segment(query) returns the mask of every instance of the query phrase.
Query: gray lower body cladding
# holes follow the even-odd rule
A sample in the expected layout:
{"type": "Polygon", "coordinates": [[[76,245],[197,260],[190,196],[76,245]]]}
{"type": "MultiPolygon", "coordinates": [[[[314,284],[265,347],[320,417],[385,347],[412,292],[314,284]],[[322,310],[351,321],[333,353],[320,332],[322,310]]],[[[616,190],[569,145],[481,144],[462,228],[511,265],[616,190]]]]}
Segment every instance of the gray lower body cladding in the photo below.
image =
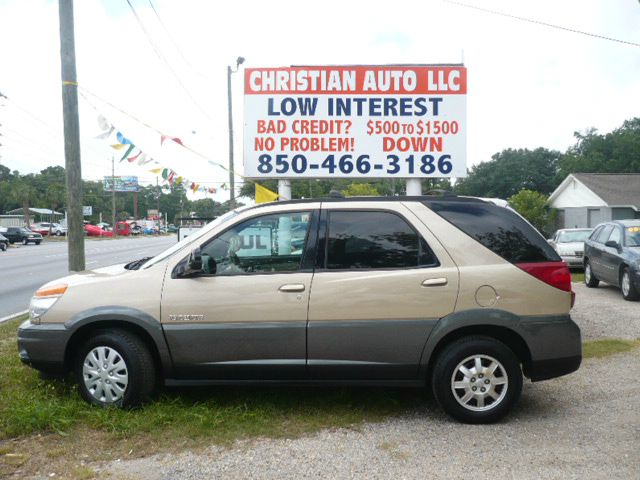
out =
{"type": "MultiPolygon", "coordinates": [[[[342,384],[365,382],[393,385],[403,381],[412,384],[426,380],[427,367],[438,343],[460,328],[475,327],[474,334],[482,333],[483,328],[502,327],[518,335],[526,345],[530,357],[523,365],[525,375],[535,382],[571,373],[579,368],[582,356],[580,331],[569,315],[534,317],[520,317],[501,311],[478,310],[453,315],[439,320],[378,320],[315,322],[277,322],[266,324],[250,324],[168,325],[164,327],[164,335],[171,353],[172,365],[164,370],[165,377],[177,380],[237,382],[317,382],[336,381],[342,384]]],[[[65,368],[65,350],[72,332],[63,325],[52,324],[34,325],[26,320],[18,331],[18,344],[21,361],[46,373],[62,373],[65,368]]]]}

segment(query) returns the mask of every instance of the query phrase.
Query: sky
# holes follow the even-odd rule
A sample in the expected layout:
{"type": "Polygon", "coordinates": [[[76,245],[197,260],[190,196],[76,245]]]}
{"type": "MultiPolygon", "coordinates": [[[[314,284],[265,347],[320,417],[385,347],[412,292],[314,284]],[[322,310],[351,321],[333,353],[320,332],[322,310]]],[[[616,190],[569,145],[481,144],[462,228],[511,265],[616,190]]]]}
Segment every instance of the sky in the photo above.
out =
{"type": "MultiPolygon", "coordinates": [[[[464,63],[468,70],[467,119],[467,167],[488,160],[503,148],[546,148],[564,151],[575,142],[574,132],[594,128],[604,133],[620,126],[624,120],[640,115],[640,48],[507,18],[441,0],[377,2],[327,0],[320,3],[285,1],[130,0],[146,31],[145,35],[126,0],[75,0],[75,27],[78,81],[85,93],[79,100],[83,178],[98,179],[111,174],[111,156],[116,154],[107,141],[94,138],[101,132],[97,119],[100,114],[149,154],[188,179],[219,190],[214,200],[227,200],[229,193],[219,187],[228,181],[228,173],[214,163],[228,163],[227,95],[226,68],[240,55],[247,59],[241,68],[298,65],[464,63]],[[160,147],[158,131],[181,139],[190,149],[160,147]]],[[[51,165],[64,165],[59,42],[58,1],[48,0],[0,0],[0,92],[9,98],[0,98],[0,163],[23,173],[37,172],[51,165]]],[[[463,0],[470,5],[640,44],[640,2],[636,0],[540,0],[533,2],[497,0],[463,0]]],[[[242,75],[232,75],[236,168],[242,172],[242,75]]],[[[156,175],[148,170],[157,166],[138,166],[116,160],[115,175],[138,175],[142,183],[155,183],[156,175]]]]}

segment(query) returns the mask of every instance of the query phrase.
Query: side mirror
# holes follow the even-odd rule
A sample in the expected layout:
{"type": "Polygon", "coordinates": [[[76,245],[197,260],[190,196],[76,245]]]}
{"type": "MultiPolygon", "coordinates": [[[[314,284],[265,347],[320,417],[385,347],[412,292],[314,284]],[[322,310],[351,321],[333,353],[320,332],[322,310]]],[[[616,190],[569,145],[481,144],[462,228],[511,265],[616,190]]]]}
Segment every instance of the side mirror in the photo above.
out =
{"type": "Polygon", "coordinates": [[[200,248],[194,248],[191,253],[188,260],[187,260],[186,264],[182,263],[175,269],[172,275],[173,278],[179,278],[190,277],[198,273],[202,273],[202,258],[200,248]]]}
{"type": "Polygon", "coordinates": [[[187,266],[189,270],[193,271],[194,273],[202,270],[202,258],[200,248],[195,247],[191,252],[188,262],[187,266]]]}
{"type": "Polygon", "coordinates": [[[612,240],[608,240],[605,244],[605,246],[612,248],[614,248],[619,251],[620,250],[620,246],[617,241],[612,240]]]}

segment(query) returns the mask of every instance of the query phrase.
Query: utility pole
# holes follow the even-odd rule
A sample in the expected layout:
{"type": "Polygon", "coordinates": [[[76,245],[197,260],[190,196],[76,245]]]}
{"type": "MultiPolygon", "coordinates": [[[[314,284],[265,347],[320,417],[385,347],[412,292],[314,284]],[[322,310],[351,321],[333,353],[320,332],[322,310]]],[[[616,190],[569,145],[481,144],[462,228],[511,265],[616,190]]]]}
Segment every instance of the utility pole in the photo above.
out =
{"type": "Polygon", "coordinates": [[[238,57],[236,61],[236,69],[234,70],[229,66],[227,67],[228,105],[228,118],[229,140],[229,177],[230,199],[230,207],[232,210],[235,206],[235,198],[234,157],[233,134],[233,124],[232,101],[231,75],[239,70],[239,66],[246,60],[242,57],[238,57]]]}
{"type": "Polygon", "coordinates": [[[114,157],[112,154],[112,177],[111,181],[112,193],[112,227],[115,237],[116,233],[116,203],[115,194],[116,190],[115,181],[115,170],[114,157]]]}
{"type": "Polygon", "coordinates": [[[85,271],[84,233],[83,228],[82,193],[81,156],[80,150],[77,81],[75,55],[73,0],[59,0],[59,11],[62,91],[65,155],[65,170],[67,197],[68,227],[67,235],[68,239],[68,267],[70,271],[85,271]]]}

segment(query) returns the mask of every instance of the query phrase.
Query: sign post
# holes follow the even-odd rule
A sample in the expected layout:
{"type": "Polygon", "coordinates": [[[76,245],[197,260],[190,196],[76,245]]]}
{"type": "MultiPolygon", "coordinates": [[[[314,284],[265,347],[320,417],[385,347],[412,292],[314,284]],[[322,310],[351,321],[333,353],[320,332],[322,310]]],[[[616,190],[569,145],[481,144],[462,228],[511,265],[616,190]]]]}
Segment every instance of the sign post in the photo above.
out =
{"type": "MultiPolygon", "coordinates": [[[[424,178],[466,177],[466,108],[467,74],[464,65],[421,65],[415,66],[322,66],[245,69],[244,161],[245,173],[249,178],[288,180],[295,178],[356,178],[360,179],[391,178],[407,179],[407,193],[420,194],[420,180],[424,178]]],[[[280,182],[283,198],[287,189],[284,182],[280,182]]]]}

